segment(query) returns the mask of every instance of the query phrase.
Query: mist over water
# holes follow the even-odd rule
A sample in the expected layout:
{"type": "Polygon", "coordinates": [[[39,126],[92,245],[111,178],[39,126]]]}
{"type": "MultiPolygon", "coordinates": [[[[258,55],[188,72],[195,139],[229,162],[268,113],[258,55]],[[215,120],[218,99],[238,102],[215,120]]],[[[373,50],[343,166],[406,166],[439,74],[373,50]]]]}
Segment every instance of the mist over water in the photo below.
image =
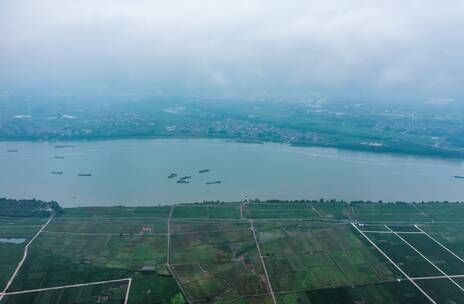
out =
{"type": "Polygon", "coordinates": [[[464,163],[460,161],[431,159],[420,157],[340,151],[336,149],[314,148],[300,148],[277,144],[242,144],[217,140],[120,140],[58,143],[42,142],[0,142],[0,192],[5,196],[15,198],[34,198],[59,201],[63,206],[153,205],[210,200],[238,201],[245,197],[265,199],[277,198],[282,199],[325,199],[403,201],[464,200],[464,183],[462,179],[455,179],[454,175],[464,175],[464,163]],[[175,179],[167,179],[170,173],[193,176],[189,184],[178,184],[175,179]],[[207,186],[205,182],[220,180],[221,184],[207,186]],[[52,175],[51,171],[63,171],[63,175],[52,175]],[[92,173],[89,177],[78,176],[79,173],[92,173]],[[55,148],[56,145],[69,145],[73,147],[55,148]],[[197,173],[202,169],[211,169],[206,173],[197,173]],[[6,152],[16,148],[18,152],[6,152]]]}

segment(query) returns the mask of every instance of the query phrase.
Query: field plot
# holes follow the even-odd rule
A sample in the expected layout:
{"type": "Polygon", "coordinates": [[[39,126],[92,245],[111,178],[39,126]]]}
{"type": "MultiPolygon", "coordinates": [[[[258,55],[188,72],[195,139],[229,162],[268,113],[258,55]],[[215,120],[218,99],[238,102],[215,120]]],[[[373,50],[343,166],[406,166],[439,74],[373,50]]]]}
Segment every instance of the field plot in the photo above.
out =
{"type": "Polygon", "coordinates": [[[460,225],[440,224],[441,225],[436,225],[418,226],[424,231],[447,248],[451,250],[460,257],[464,259],[464,225],[460,225]]]}
{"type": "Polygon", "coordinates": [[[239,204],[234,206],[211,206],[207,207],[208,217],[211,219],[240,219],[240,208],[239,204]]]}
{"type": "Polygon", "coordinates": [[[383,261],[352,233],[348,225],[317,223],[283,224],[267,223],[265,224],[255,224],[259,234],[259,242],[269,274],[272,286],[275,292],[287,292],[329,288],[395,280],[396,276],[388,264],[383,261]]]}
{"type": "Polygon", "coordinates": [[[459,275],[464,274],[464,263],[452,254],[437,244],[426,235],[424,234],[402,234],[401,237],[405,239],[409,243],[417,250],[434,264],[441,269],[448,275],[459,275]]]}
{"type": "Polygon", "coordinates": [[[171,209],[171,206],[147,207],[135,207],[117,206],[112,207],[87,207],[71,208],[67,208],[65,213],[60,217],[71,218],[110,218],[114,219],[121,218],[167,218],[171,209]]]}
{"type": "Polygon", "coordinates": [[[420,280],[416,281],[419,286],[433,299],[438,303],[443,303],[464,304],[464,294],[462,290],[461,290],[448,279],[428,279],[426,280],[420,280]]]}
{"type": "Polygon", "coordinates": [[[429,216],[418,209],[413,204],[403,203],[373,203],[369,204],[352,204],[353,208],[353,218],[361,222],[406,222],[410,223],[421,222],[430,222],[431,220],[429,216]]]}
{"type": "MultiPolygon", "coordinates": [[[[258,256],[256,245],[251,232],[249,223],[213,222],[172,222],[172,227],[170,259],[173,270],[183,287],[188,298],[195,301],[229,300],[268,292],[264,275],[258,256]]],[[[252,301],[257,301],[261,298],[257,298],[252,301]]]]}
{"type": "Polygon", "coordinates": [[[205,204],[183,205],[177,205],[174,210],[173,214],[173,218],[187,218],[210,219],[240,219],[240,206],[238,203],[216,204],[209,204],[203,203],[205,204]]]}
{"type": "Polygon", "coordinates": [[[376,249],[382,253],[393,264],[400,270],[404,275],[423,295],[427,297],[427,302],[436,303],[464,303],[464,259],[425,231],[431,227],[432,230],[450,226],[437,225],[429,224],[429,226],[384,226],[389,232],[382,231],[382,232],[363,231],[353,225],[367,240],[377,245],[376,249]]]}
{"type": "Polygon", "coordinates": [[[246,204],[243,210],[244,216],[250,219],[320,219],[321,217],[315,209],[309,203],[303,202],[305,203],[254,203],[246,204]]]}
{"type": "Polygon", "coordinates": [[[17,221],[13,221],[3,222],[0,228],[0,291],[3,288],[15,269],[18,263],[23,256],[24,248],[29,241],[40,228],[40,226],[25,226],[23,220],[19,220],[17,221]]]}
{"type": "MultiPolygon", "coordinates": [[[[143,227],[147,225],[147,221],[143,220],[138,223],[131,221],[121,224],[120,228],[115,230],[126,234],[103,235],[98,233],[117,226],[119,221],[109,221],[110,225],[106,227],[108,220],[94,220],[82,221],[57,219],[50,227],[52,231],[45,230],[34,242],[30,248],[28,257],[12,286],[9,291],[16,291],[109,280],[120,279],[129,277],[133,278],[131,293],[132,297],[130,303],[142,303],[153,301],[167,302],[179,296],[182,301],[182,297],[175,281],[170,275],[166,267],[167,235],[140,235],[137,227],[143,227]],[[135,227],[137,234],[130,235],[130,230],[135,227]],[[149,267],[149,271],[144,271],[144,267],[149,267]],[[88,234],[92,230],[98,232],[88,234]]],[[[157,229],[165,229],[165,222],[149,221],[157,229]]]]}
{"type": "Polygon", "coordinates": [[[29,239],[33,237],[38,230],[39,230],[41,226],[27,226],[17,225],[14,225],[10,226],[4,226],[0,227],[0,238],[5,239],[14,238],[18,238],[29,239]]]}
{"type": "Polygon", "coordinates": [[[464,222],[464,209],[463,204],[453,203],[425,203],[423,204],[416,204],[417,208],[431,219],[437,222],[464,222]]]}
{"type": "MultiPolygon", "coordinates": [[[[255,295],[265,295],[269,293],[265,280],[263,271],[258,260],[250,260],[234,262],[218,263],[205,263],[183,264],[172,266],[185,291],[186,296],[189,300],[202,302],[234,300],[251,297],[255,295]]],[[[255,298],[252,303],[259,303],[260,298],[255,298]]]]}
{"type": "Polygon", "coordinates": [[[0,218],[0,228],[4,227],[15,226],[23,226],[27,227],[32,226],[40,226],[46,223],[47,219],[26,219],[0,218]]]}
{"type": "MultiPolygon", "coordinates": [[[[407,204],[353,203],[305,201],[291,202],[255,202],[185,204],[166,207],[146,207],[72,208],[51,221],[29,247],[28,255],[2,303],[123,303],[125,292],[129,290],[129,304],[150,303],[257,303],[261,304],[286,303],[350,303],[354,304],[387,303],[463,303],[464,293],[464,222],[446,221],[446,215],[450,213],[461,214],[464,204],[407,204]]],[[[47,220],[35,219],[5,219],[0,219],[0,283],[5,285],[24,254],[24,246],[40,229],[47,220]]]]}
{"type": "Polygon", "coordinates": [[[322,218],[328,220],[348,220],[352,219],[352,206],[345,203],[339,202],[311,202],[311,204],[322,218]]]}
{"type": "Polygon", "coordinates": [[[375,284],[369,284],[361,286],[351,287],[352,286],[334,288],[313,290],[282,294],[278,295],[278,303],[295,304],[299,303],[304,304],[324,304],[328,303],[347,304],[388,304],[392,303],[403,304],[422,304],[428,302],[427,298],[412,284],[406,280],[401,282],[394,282],[375,284]]]}
{"type": "Polygon", "coordinates": [[[2,303],[9,304],[50,304],[73,303],[78,304],[97,303],[120,304],[125,300],[128,281],[117,282],[78,287],[65,288],[19,294],[6,295],[2,303]]]}
{"type": "Polygon", "coordinates": [[[390,231],[382,224],[360,224],[356,226],[362,231],[363,231],[370,232],[368,231],[375,232],[383,232],[390,233],[390,231]]]}
{"type": "Polygon", "coordinates": [[[256,246],[250,230],[249,223],[231,223],[227,222],[219,223],[185,222],[172,222],[171,248],[170,257],[171,263],[176,264],[206,262],[229,262],[251,257],[256,257],[256,246]]]}
{"type": "Polygon", "coordinates": [[[117,235],[121,234],[126,235],[152,235],[167,234],[167,220],[162,219],[162,220],[114,220],[110,219],[102,220],[72,219],[59,219],[53,219],[47,227],[47,229],[42,233],[47,234],[57,233],[55,234],[86,234],[95,235],[102,234],[117,235]]]}
{"type": "Polygon", "coordinates": [[[390,224],[387,226],[383,226],[387,231],[391,231],[399,233],[403,235],[404,234],[406,234],[413,233],[411,234],[420,233],[422,232],[414,225],[390,225],[390,224]]]}
{"type": "Polygon", "coordinates": [[[437,269],[400,239],[392,233],[384,233],[380,234],[376,233],[366,233],[370,240],[372,241],[400,267],[404,270],[406,274],[412,277],[439,276],[442,275],[437,269]]]}

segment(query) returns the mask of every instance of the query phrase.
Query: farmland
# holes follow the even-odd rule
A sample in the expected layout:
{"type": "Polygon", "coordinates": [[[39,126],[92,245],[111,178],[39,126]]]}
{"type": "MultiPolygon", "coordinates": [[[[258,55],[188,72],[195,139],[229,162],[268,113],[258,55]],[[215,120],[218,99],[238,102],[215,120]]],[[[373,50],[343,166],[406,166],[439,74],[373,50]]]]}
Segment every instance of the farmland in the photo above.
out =
{"type": "Polygon", "coordinates": [[[208,203],[150,207],[101,207],[67,208],[47,222],[47,217],[4,217],[0,219],[0,238],[10,242],[0,242],[0,283],[3,291],[27,249],[27,256],[0,301],[1,304],[45,303],[292,303],[464,303],[464,203],[380,203],[325,201],[271,201],[261,202],[256,200],[233,203],[208,203]]]}

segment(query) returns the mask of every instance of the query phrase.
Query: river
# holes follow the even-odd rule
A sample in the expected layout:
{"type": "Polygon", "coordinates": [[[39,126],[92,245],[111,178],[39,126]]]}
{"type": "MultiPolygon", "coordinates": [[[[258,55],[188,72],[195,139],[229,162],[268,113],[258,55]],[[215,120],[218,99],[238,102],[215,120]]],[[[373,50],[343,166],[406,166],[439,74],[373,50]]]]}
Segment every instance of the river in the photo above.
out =
{"type": "Polygon", "coordinates": [[[395,201],[464,200],[464,179],[455,179],[453,175],[464,175],[464,161],[446,160],[419,157],[344,151],[335,149],[290,147],[282,144],[243,144],[219,140],[193,139],[170,139],[166,140],[120,140],[65,142],[0,142],[0,196],[15,198],[34,198],[57,201],[64,207],[97,205],[102,206],[125,204],[141,206],[210,200],[237,201],[245,197],[265,199],[315,199],[374,200],[395,201]],[[177,184],[176,178],[168,179],[170,173],[193,176],[189,184],[177,184]],[[221,180],[221,184],[206,185],[206,182],[221,180]],[[77,176],[81,173],[90,173],[92,176],[77,176]],[[205,173],[197,173],[202,169],[211,169],[205,173]],[[62,171],[62,174],[51,174],[52,171],[62,171]]]}

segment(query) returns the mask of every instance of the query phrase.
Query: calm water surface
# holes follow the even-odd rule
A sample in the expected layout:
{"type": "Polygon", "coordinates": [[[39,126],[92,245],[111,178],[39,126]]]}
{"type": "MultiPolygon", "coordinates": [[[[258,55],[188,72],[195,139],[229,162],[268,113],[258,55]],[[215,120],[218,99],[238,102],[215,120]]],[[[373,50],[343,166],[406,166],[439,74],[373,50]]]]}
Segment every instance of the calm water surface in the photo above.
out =
{"type": "Polygon", "coordinates": [[[464,179],[455,179],[453,175],[464,175],[464,163],[460,161],[441,160],[418,157],[351,152],[321,148],[299,148],[276,144],[243,144],[214,140],[113,140],[101,141],[61,143],[39,142],[0,142],[0,196],[16,198],[35,198],[58,201],[64,206],[109,205],[121,204],[132,205],[150,205],[209,200],[239,200],[247,196],[251,198],[310,199],[327,198],[377,200],[464,200],[464,179]],[[175,179],[166,178],[172,172],[192,176],[190,184],[178,184],[175,179]],[[206,185],[207,181],[221,180],[222,184],[206,185]],[[91,177],[79,177],[78,173],[92,173],[91,177]],[[198,174],[199,169],[211,169],[208,173],[198,174]],[[63,175],[52,175],[51,171],[63,171],[63,175]],[[73,147],[55,148],[56,145],[72,145],[73,147]]]}

